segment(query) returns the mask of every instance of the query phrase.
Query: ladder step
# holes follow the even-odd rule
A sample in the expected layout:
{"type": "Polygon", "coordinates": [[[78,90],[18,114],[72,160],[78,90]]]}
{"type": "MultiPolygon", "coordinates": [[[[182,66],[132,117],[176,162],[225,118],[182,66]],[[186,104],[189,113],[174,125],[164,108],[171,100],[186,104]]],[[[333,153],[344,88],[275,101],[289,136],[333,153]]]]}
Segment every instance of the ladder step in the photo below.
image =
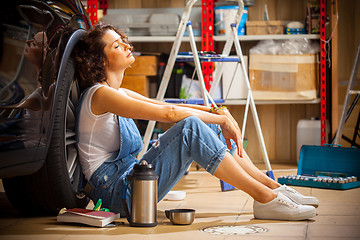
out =
{"type": "MultiPolygon", "coordinates": [[[[203,98],[191,99],[183,99],[171,98],[167,98],[163,100],[168,103],[173,103],[180,104],[178,103],[191,104],[204,104],[204,102],[203,98]]],[[[225,99],[213,99],[215,103],[219,104],[221,103],[225,103],[225,99]]],[[[211,104],[210,100],[209,103],[211,104]]]]}
{"type": "MultiPolygon", "coordinates": [[[[231,57],[213,56],[199,56],[200,63],[201,62],[240,62],[240,61],[239,57],[231,57]]],[[[193,56],[191,56],[177,55],[176,61],[179,62],[193,62],[194,60],[193,56]]]]}
{"type": "Polygon", "coordinates": [[[351,90],[350,89],[349,94],[360,94],[360,90],[351,90]]]}
{"type": "MultiPolygon", "coordinates": [[[[232,57],[219,54],[217,54],[214,52],[207,52],[200,51],[198,54],[199,60],[202,62],[240,62],[240,60],[238,56],[232,56],[232,57]]],[[[194,57],[193,52],[179,52],[176,58],[177,61],[180,62],[192,62],[194,61],[194,57]]]]}

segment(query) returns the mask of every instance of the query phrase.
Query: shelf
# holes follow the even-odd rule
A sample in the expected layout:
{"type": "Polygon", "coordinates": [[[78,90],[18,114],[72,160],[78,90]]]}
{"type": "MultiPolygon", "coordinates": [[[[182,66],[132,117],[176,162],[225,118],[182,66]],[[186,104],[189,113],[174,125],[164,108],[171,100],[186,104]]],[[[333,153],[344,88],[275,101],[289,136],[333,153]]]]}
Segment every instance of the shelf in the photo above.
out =
{"type": "MultiPolygon", "coordinates": [[[[255,100],[255,104],[258,105],[278,104],[316,104],[320,103],[320,99],[316,99],[312,100],[255,100]]],[[[244,105],[246,104],[246,100],[244,99],[229,99],[225,101],[224,105],[244,105]]]]}
{"type": "MultiPolygon", "coordinates": [[[[258,105],[262,105],[277,104],[275,105],[282,104],[316,104],[320,103],[320,99],[315,99],[313,100],[255,100],[255,104],[258,105]]],[[[227,105],[245,105],[246,103],[246,99],[229,99],[222,103],[220,104],[227,105]]],[[[182,99],[165,98],[163,101],[164,101],[172,103],[181,103],[182,99]]],[[[200,102],[195,102],[197,101],[196,99],[190,100],[192,99],[188,100],[190,104],[198,104],[198,103],[202,104],[203,99],[197,100],[200,102]]],[[[219,99],[213,101],[220,103],[219,99]]]]}
{"type": "MultiPolygon", "coordinates": [[[[320,35],[318,34],[297,34],[291,35],[283,34],[280,34],[276,35],[248,35],[238,36],[239,41],[247,41],[268,40],[272,39],[275,40],[279,40],[300,39],[320,39],[320,35]]],[[[128,36],[130,42],[174,42],[175,40],[175,36],[128,36]]],[[[226,41],[227,37],[228,36],[214,36],[214,41],[226,41]]],[[[190,37],[183,37],[183,41],[187,42],[190,41],[190,37]]],[[[201,42],[201,37],[195,37],[195,41],[201,42]]]]}
{"type": "MultiPolygon", "coordinates": [[[[132,42],[174,42],[175,40],[175,36],[128,36],[129,41],[132,42]]],[[[189,37],[183,37],[183,41],[187,42],[191,41],[189,37]]],[[[201,41],[201,38],[199,37],[195,37],[195,41],[201,41]]]]}
{"type": "MultiPolygon", "coordinates": [[[[320,39],[320,34],[296,34],[292,35],[284,34],[279,34],[277,35],[248,35],[238,36],[239,41],[247,41],[270,40],[279,40],[300,39],[320,39]]],[[[158,42],[156,43],[165,42],[174,42],[176,38],[173,36],[128,36],[130,42],[158,42]]],[[[255,105],[278,104],[316,104],[320,103],[320,99],[316,99],[314,100],[255,100],[255,105]]],[[[225,101],[224,105],[245,105],[247,100],[243,99],[232,99],[225,101]]],[[[214,36],[214,41],[220,42],[227,40],[227,36],[214,36]]],[[[187,37],[183,37],[183,42],[189,42],[191,38],[187,37]]],[[[195,37],[195,41],[199,42],[201,41],[201,37],[195,37]]]]}
{"type": "MultiPolygon", "coordinates": [[[[278,34],[276,35],[248,35],[238,36],[238,39],[241,41],[247,41],[266,40],[280,40],[299,39],[320,39],[320,35],[318,34],[295,34],[291,35],[287,34],[278,34]]],[[[227,37],[225,36],[214,36],[214,41],[226,41],[227,37]]]]}

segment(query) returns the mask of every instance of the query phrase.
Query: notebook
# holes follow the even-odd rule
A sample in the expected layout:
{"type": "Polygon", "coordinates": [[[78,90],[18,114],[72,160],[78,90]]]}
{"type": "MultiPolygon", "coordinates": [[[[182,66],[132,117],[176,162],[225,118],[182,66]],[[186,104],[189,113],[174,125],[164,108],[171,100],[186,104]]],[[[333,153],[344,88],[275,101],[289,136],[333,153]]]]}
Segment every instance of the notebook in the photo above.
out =
{"type": "Polygon", "coordinates": [[[57,221],[59,222],[78,223],[99,227],[103,227],[116,220],[120,218],[120,214],[118,213],[91,210],[87,209],[76,208],[70,209],[65,209],[65,208],[60,211],[58,216],[57,217],[57,221]]]}

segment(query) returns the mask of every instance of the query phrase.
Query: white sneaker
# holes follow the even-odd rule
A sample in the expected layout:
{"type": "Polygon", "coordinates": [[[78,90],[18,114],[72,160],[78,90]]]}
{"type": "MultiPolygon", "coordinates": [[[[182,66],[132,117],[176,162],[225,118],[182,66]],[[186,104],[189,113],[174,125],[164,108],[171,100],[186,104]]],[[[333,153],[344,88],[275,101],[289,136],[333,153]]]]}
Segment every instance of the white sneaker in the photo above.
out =
{"type": "Polygon", "coordinates": [[[305,220],[314,217],[316,214],[316,210],[313,206],[305,205],[301,205],[294,202],[283,194],[279,192],[276,198],[267,203],[263,204],[256,201],[254,201],[253,207],[254,213],[254,217],[259,219],[286,220],[305,220]]]}
{"type": "Polygon", "coordinates": [[[298,192],[289,186],[283,185],[278,188],[274,189],[274,191],[278,193],[280,192],[292,200],[299,204],[305,205],[309,205],[313,206],[317,208],[319,204],[319,202],[317,198],[312,196],[305,196],[298,192]]]}

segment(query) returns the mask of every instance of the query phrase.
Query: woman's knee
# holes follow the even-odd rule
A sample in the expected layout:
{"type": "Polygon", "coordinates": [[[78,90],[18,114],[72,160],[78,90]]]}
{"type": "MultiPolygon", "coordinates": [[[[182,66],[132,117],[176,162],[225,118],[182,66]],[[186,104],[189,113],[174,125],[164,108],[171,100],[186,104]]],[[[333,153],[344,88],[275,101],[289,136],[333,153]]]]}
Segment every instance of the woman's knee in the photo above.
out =
{"type": "Polygon", "coordinates": [[[207,127],[205,123],[197,117],[195,116],[192,116],[185,118],[183,121],[184,126],[182,127],[186,128],[193,129],[193,130],[204,127],[207,127]]]}

